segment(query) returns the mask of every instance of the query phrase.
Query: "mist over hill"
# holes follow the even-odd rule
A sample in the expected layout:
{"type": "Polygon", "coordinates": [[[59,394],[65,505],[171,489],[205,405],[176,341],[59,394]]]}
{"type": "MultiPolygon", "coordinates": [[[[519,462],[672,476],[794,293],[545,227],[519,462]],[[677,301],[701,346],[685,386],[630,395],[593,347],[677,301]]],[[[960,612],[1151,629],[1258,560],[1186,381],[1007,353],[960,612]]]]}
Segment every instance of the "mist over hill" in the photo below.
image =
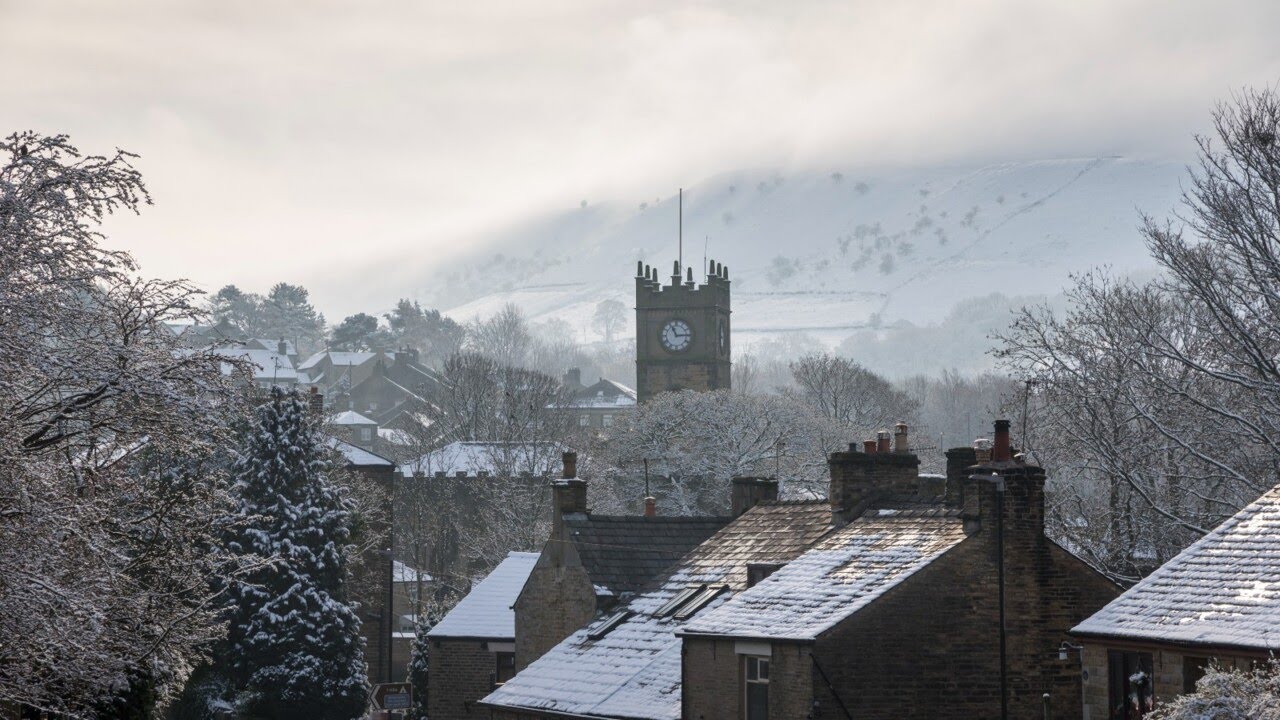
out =
{"type": "MultiPolygon", "coordinates": [[[[975,371],[989,367],[987,334],[1005,321],[1011,308],[1058,294],[1071,275],[1104,264],[1123,274],[1153,267],[1136,229],[1141,211],[1163,216],[1176,205],[1183,165],[1114,156],[962,167],[866,171],[848,169],[790,174],[765,170],[727,173],[684,190],[684,261],[700,279],[706,257],[727,264],[733,284],[735,352],[746,352],[763,340],[800,332],[892,376],[952,368],[975,371]]],[[[678,251],[676,197],[637,199],[633,204],[594,205],[587,197],[578,208],[503,233],[465,261],[429,271],[430,300],[459,320],[490,314],[512,301],[534,321],[564,320],[582,343],[601,340],[590,319],[597,303],[611,297],[632,305],[636,260],[655,265],[666,279],[678,251]]]]}

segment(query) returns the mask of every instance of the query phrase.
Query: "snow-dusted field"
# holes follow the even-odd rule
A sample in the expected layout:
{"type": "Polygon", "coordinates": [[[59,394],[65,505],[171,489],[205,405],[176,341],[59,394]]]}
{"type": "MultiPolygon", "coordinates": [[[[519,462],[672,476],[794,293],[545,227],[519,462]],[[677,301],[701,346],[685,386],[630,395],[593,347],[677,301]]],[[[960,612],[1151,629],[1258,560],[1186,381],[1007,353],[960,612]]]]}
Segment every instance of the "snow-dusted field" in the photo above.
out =
{"type": "MultiPolygon", "coordinates": [[[[771,172],[742,172],[716,177],[684,192],[684,258],[699,276],[705,255],[728,265],[734,285],[734,329],[739,343],[801,329],[833,345],[877,316],[885,325],[904,319],[918,325],[938,322],[958,300],[998,292],[1008,295],[1053,294],[1075,273],[1103,263],[1123,272],[1151,267],[1137,230],[1140,210],[1163,216],[1175,205],[1182,165],[1112,157],[1013,163],[981,167],[867,172],[844,169],[790,176],[771,172]]],[[[584,207],[508,233],[472,260],[469,270],[441,272],[433,284],[442,293],[472,298],[447,312],[459,320],[492,313],[509,301],[518,304],[532,320],[564,319],[584,342],[600,338],[590,322],[596,303],[610,296],[631,304],[636,259],[653,263],[665,279],[677,252],[677,210],[674,196],[631,206],[584,207]]]]}

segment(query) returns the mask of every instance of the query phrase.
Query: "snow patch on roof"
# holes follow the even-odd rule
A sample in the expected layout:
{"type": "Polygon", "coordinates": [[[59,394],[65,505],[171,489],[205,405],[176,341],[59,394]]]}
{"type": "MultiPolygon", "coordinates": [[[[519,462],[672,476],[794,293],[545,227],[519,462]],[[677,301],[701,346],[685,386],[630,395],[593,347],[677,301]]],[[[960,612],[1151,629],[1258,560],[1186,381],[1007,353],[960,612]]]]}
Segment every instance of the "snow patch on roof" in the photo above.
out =
{"type": "Polygon", "coordinates": [[[403,583],[431,582],[434,579],[428,573],[408,565],[400,561],[393,561],[393,576],[394,582],[403,583]]]}
{"type": "Polygon", "coordinates": [[[392,467],[396,464],[389,459],[363,449],[334,437],[330,437],[325,441],[328,446],[340,452],[351,465],[362,467],[372,466],[387,467],[392,467]]]}
{"type": "Polygon", "coordinates": [[[861,609],[965,539],[960,519],[944,517],[912,517],[908,511],[879,510],[843,527],[809,551],[713,611],[703,613],[685,625],[679,634],[717,635],[764,639],[811,640],[861,609]]]}
{"type": "Polygon", "coordinates": [[[482,472],[496,476],[502,474],[501,468],[513,468],[516,473],[529,472],[535,475],[551,475],[557,471],[563,448],[559,444],[546,442],[518,443],[475,441],[456,441],[405,464],[403,468],[403,476],[411,478],[417,476],[429,477],[438,471],[452,476],[460,472],[470,475],[477,475],[482,472]]]}
{"type": "Polygon", "coordinates": [[[427,635],[431,638],[478,638],[498,640],[514,640],[515,634],[513,604],[524,585],[538,558],[540,553],[524,552],[511,552],[492,572],[475,586],[427,635]]]}
{"type": "Polygon", "coordinates": [[[1269,650],[1280,649],[1280,486],[1275,487],[1073,629],[1078,634],[1269,650]]]}
{"type": "Polygon", "coordinates": [[[330,422],[335,425],[377,425],[375,421],[359,413],[352,410],[346,410],[334,416],[330,422]]]}

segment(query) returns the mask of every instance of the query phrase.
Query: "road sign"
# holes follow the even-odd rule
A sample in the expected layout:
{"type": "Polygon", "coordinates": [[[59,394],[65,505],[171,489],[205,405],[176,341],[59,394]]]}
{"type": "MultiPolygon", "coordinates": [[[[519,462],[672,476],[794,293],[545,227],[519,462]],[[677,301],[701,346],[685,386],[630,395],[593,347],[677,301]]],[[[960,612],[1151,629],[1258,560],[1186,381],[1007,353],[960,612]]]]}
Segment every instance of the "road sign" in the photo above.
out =
{"type": "Polygon", "coordinates": [[[403,710],[412,708],[412,683],[402,682],[404,683],[387,683],[375,685],[373,696],[374,703],[377,708],[383,710],[403,710]]]}

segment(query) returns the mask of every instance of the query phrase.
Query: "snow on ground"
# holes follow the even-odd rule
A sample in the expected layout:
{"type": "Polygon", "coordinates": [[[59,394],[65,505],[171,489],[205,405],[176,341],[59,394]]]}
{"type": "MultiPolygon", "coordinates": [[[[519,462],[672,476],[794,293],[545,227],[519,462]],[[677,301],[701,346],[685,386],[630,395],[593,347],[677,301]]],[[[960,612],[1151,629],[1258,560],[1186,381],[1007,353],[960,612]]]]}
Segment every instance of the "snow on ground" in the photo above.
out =
{"type": "MultiPolygon", "coordinates": [[[[849,169],[789,176],[770,172],[738,172],[711,179],[684,193],[684,260],[700,276],[704,254],[727,265],[733,285],[734,333],[739,340],[803,330],[832,345],[877,318],[885,324],[904,319],[918,325],[939,322],[957,301],[998,291],[1008,295],[1055,294],[1072,274],[1104,263],[1122,272],[1150,269],[1151,263],[1138,233],[1139,209],[1162,216],[1175,206],[1182,169],[1180,164],[1105,157],[1002,164],[982,167],[863,172],[849,169]]],[[[442,293],[472,295],[447,313],[459,321],[492,314],[511,301],[536,322],[556,317],[569,323],[580,342],[600,339],[590,320],[597,303],[609,297],[633,305],[636,259],[655,265],[665,282],[677,253],[675,198],[664,198],[641,207],[588,207],[517,230],[476,256],[474,273],[451,268],[438,284],[442,293]]]]}

